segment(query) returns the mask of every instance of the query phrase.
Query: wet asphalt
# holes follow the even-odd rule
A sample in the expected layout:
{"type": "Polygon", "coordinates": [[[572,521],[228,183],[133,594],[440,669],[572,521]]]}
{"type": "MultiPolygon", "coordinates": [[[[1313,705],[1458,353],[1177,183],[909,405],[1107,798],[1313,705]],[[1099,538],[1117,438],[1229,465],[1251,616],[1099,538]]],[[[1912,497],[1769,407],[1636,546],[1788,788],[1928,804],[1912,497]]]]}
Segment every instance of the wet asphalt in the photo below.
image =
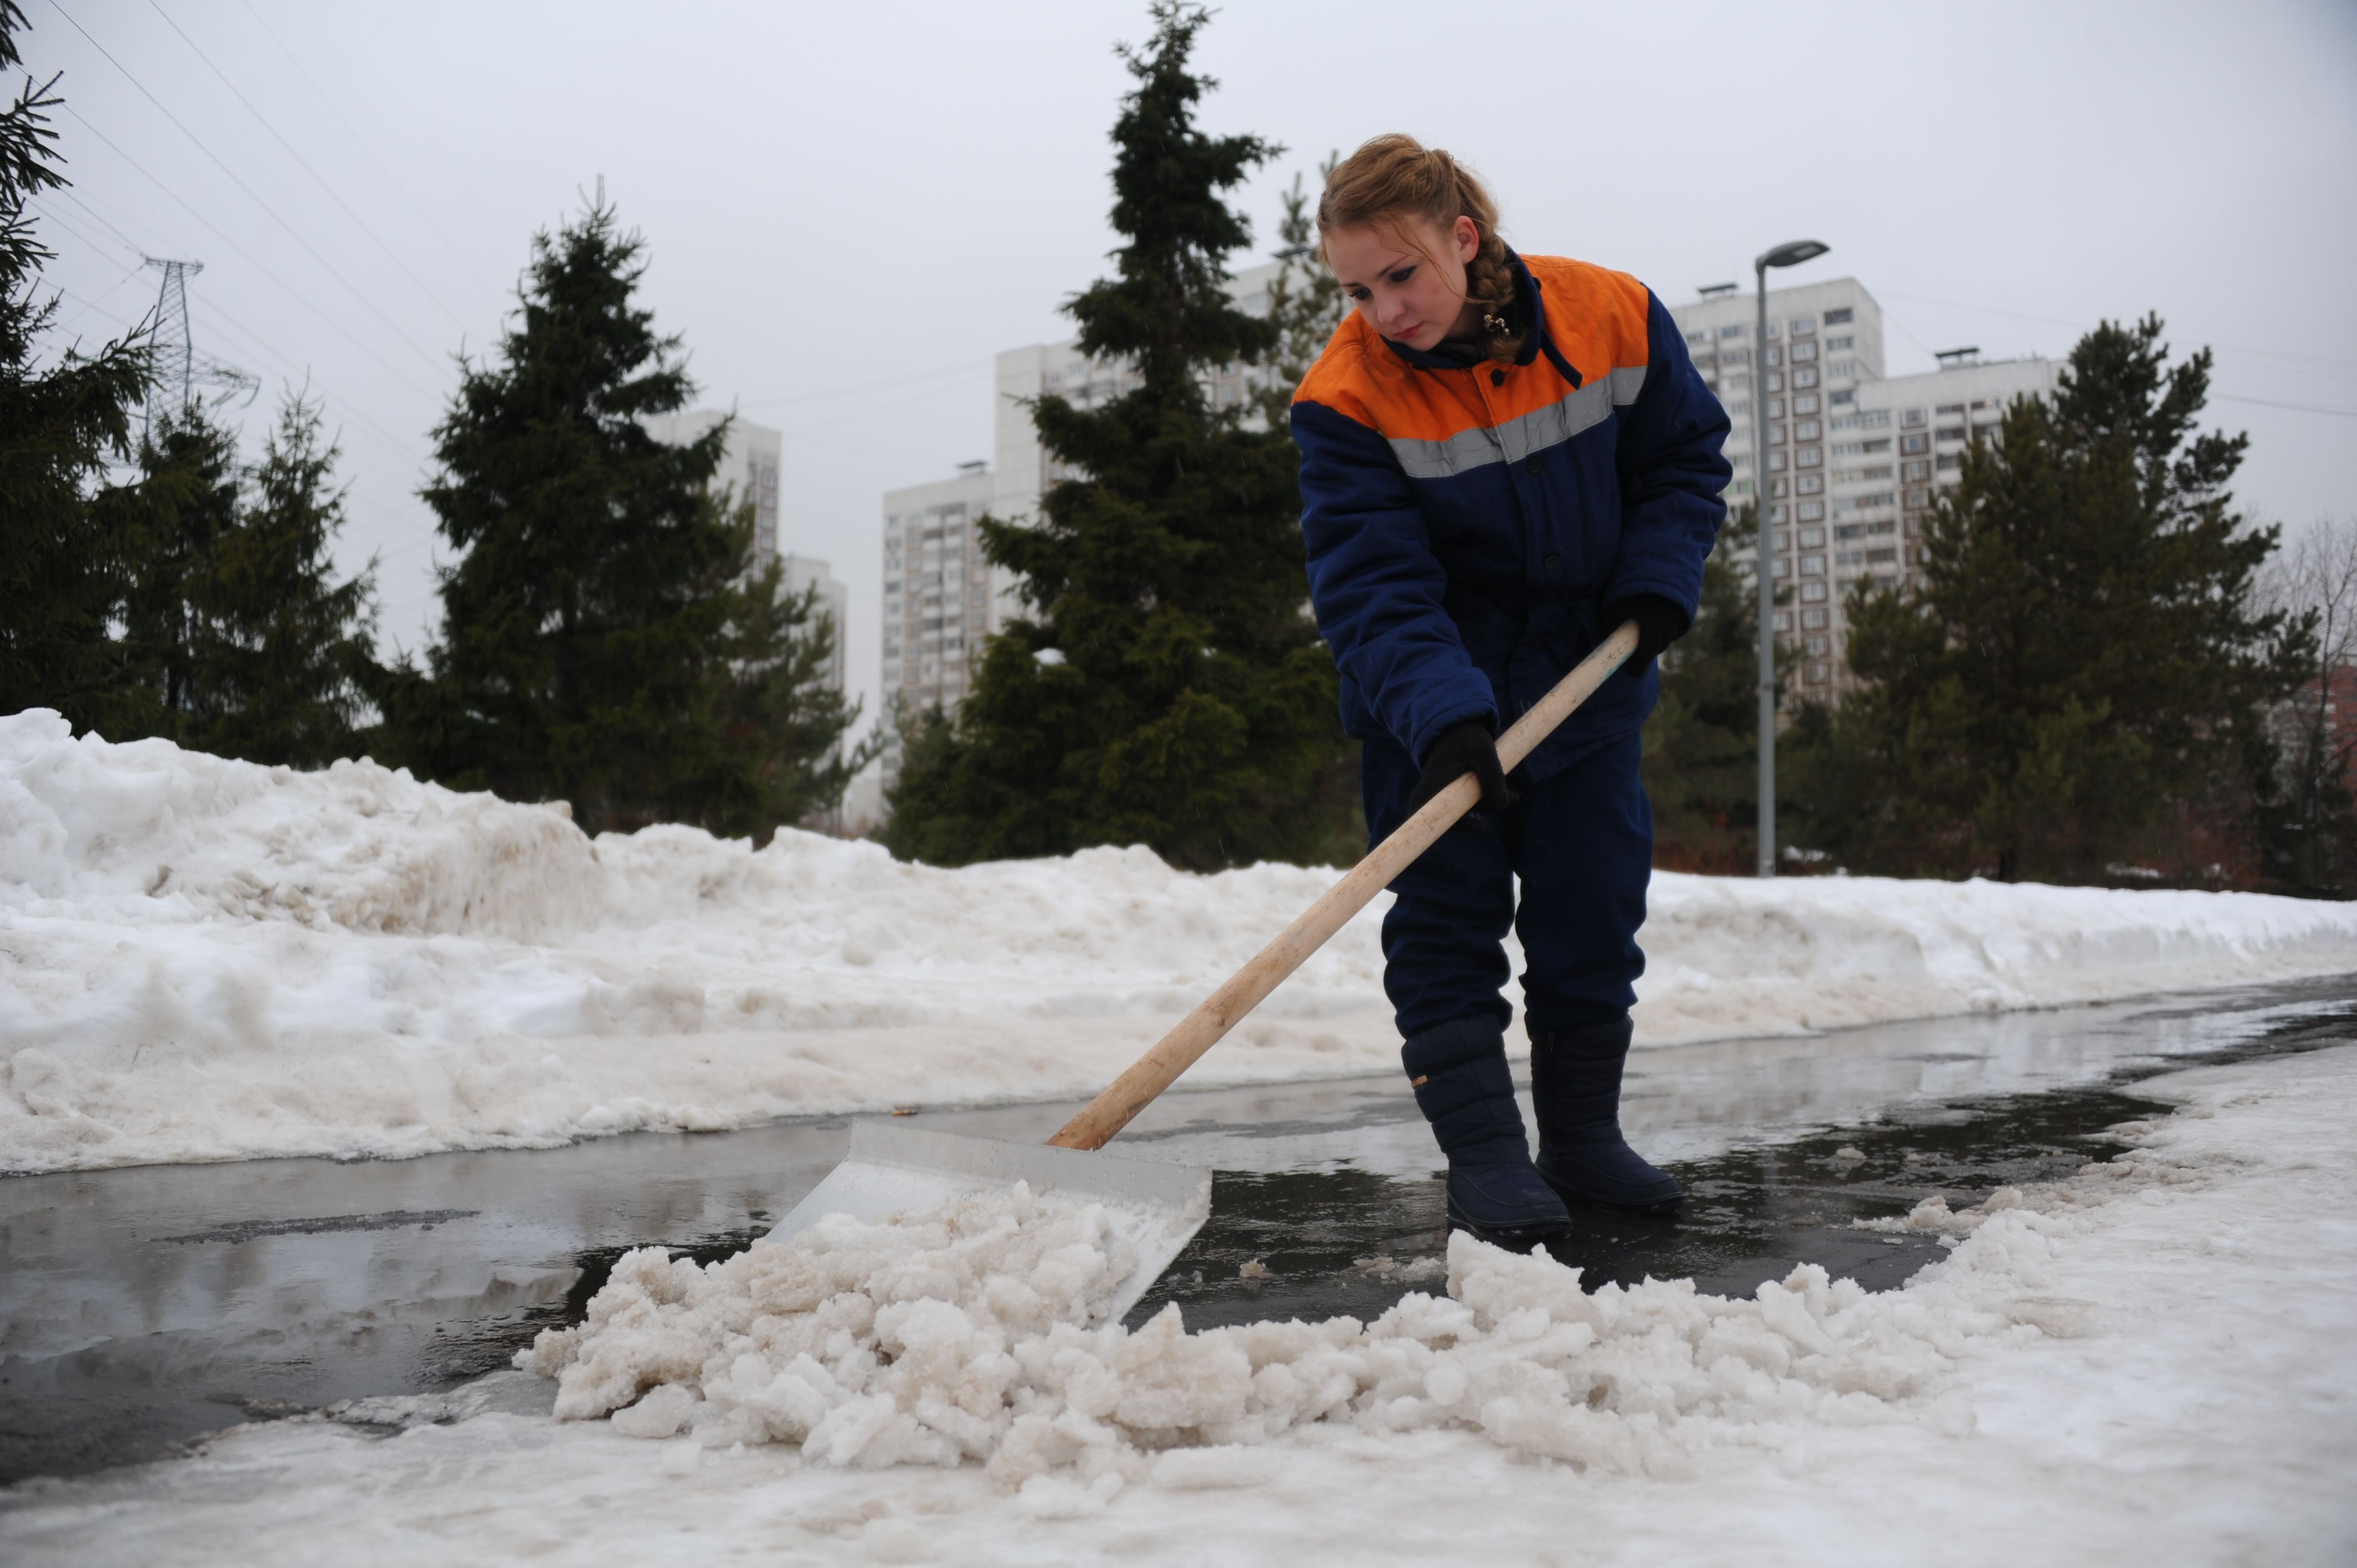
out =
{"type": "MultiPolygon", "coordinates": [[[[709,1262],[748,1246],[842,1157],[848,1122],[826,1118],[716,1134],[633,1134],[544,1150],[457,1154],[395,1162],[284,1160],[0,1179],[0,1483],[164,1457],[207,1432],[371,1394],[435,1392],[501,1368],[543,1328],[577,1321],[621,1251],[657,1243],[709,1262]]],[[[1886,1290],[1943,1253],[1936,1240],[1857,1230],[1856,1220],[1901,1214],[1935,1193],[1964,1208],[1997,1187],[2056,1178],[2122,1149],[2105,1130],[2167,1110],[2135,1089],[2155,1072],[2357,1041],[2357,973],[2330,981],[2050,1012],[1920,1021],[1794,1039],[1727,1042],[1641,1052],[1632,1061],[1622,1118],[1633,1143],[1681,1179],[1691,1197],[1674,1219],[1578,1212],[1576,1235],[1555,1251],[1591,1285],[1688,1276],[1706,1292],[1743,1294],[1805,1262],[1886,1290]]],[[[1404,1084],[1390,1076],[1169,1094],[1123,1136],[1134,1155],[1215,1168],[1213,1216],[1132,1319],[1178,1302],[1190,1327],[1276,1316],[1377,1316],[1411,1289],[1437,1290],[1446,1237],[1438,1159],[1404,1084]]],[[[1040,1104],[924,1112],[927,1126],[1041,1142],[1074,1107],[1040,1104]]]]}

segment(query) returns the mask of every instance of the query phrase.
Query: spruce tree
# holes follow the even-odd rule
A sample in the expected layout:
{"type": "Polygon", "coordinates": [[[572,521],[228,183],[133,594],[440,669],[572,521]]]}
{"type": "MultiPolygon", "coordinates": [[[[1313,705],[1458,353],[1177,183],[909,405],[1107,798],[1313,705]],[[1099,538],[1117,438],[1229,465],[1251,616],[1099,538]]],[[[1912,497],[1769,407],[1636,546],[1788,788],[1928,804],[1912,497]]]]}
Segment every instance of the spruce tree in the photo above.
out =
{"type": "MultiPolygon", "coordinates": [[[[126,590],[135,495],[109,479],[110,465],[130,459],[132,421],[145,395],[149,357],[139,334],[107,342],[90,354],[72,348],[46,365],[40,339],[57,317],[58,297],[40,289],[39,270],[53,255],[40,243],[27,207],[29,197],[67,186],[48,113],[59,104],[55,76],[36,86],[28,78],[0,115],[0,714],[40,705],[59,710],[80,730],[97,728],[113,736],[147,732],[149,694],[134,674],[131,653],[114,632],[126,590]]],[[[14,0],[0,0],[0,73],[22,66],[16,37],[25,20],[14,0]]]]}
{"type": "Polygon", "coordinates": [[[323,435],[321,405],[290,391],[259,464],[247,473],[245,496],[232,526],[214,538],[202,567],[189,579],[188,597],[196,627],[191,670],[197,700],[181,733],[182,743],[209,752],[268,764],[314,768],[355,753],[356,725],[372,674],[373,566],[340,584],[334,582],[330,552],[342,525],[343,492],[331,482],[339,451],[323,435]]]}
{"type": "Polygon", "coordinates": [[[1852,867],[2085,882],[2107,880],[2122,860],[2191,876],[2216,855],[2222,813],[2247,813],[2257,731],[2267,705],[2292,690],[2309,635],[2306,624],[2257,603],[2255,578],[2278,537],[2235,512],[2229,489],[2247,438],[2196,431],[2211,374],[2206,349],[2170,365],[2158,317],[2127,328],[2106,322],[2075,346],[2053,402],[2021,399],[2005,415],[1998,442],[1975,441],[1931,524],[1920,593],[1857,592],[1849,603],[1848,660],[1863,688],[1835,713],[1814,716],[1798,738],[1819,824],[1852,867]]]}
{"type": "MultiPolygon", "coordinates": [[[[1655,822],[1656,863],[1677,870],[1748,872],[1755,864],[1758,744],[1758,622],[1756,581],[1728,559],[1756,538],[1756,507],[1748,504],[1729,515],[1706,564],[1695,625],[1661,659],[1661,698],[1644,730],[1641,775],[1655,822]]],[[[1788,665],[1779,655],[1779,676],[1788,665]]]]}
{"type": "Polygon", "coordinates": [[[122,618],[130,671],[145,691],[145,701],[119,738],[152,734],[188,745],[219,715],[217,696],[206,688],[197,666],[207,634],[204,611],[198,601],[220,543],[237,528],[242,494],[235,435],[200,406],[191,406],[150,431],[138,454],[143,479],[134,509],[122,618]]]}
{"type": "Polygon", "coordinates": [[[1223,260],[1250,239],[1224,196],[1275,151],[1254,135],[1209,136],[1196,126],[1196,105],[1212,83],[1187,69],[1207,11],[1161,0],[1148,45],[1121,52],[1135,81],[1114,130],[1117,273],[1069,302],[1082,352],[1132,367],[1135,389],[1092,412],[1047,395],[1031,407],[1045,449],[1081,476],[1049,488],[1035,527],[988,519],[982,527],[985,555],[1016,575],[1028,612],[988,641],[973,691],[955,716],[929,721],[909,734],[887,838],[898,854],[939,863],[1060,854],[1091,844],[1144,843],[1177,865],[1207,869],[1265,858],[1326,859],[1355,854],[1348,794],[1334,785],[1340,738],[1331,660],[1308,617],[1294,449],[1254,404],[1215,409],[1204,381],[1221,364],[1263,362],[1278,343],[1275,326],[1236,310],[1224,287],[1223,260]]]}
{"type": "Polygon", "coordinates": [[[779,569],[749,578],[753,535],[750,506],[729,509],[711,489],[727,435],[725,424],[685,446],[657,442],[641,422],[684,408],[693,392],[677,338],[662,337],[633,295],[645,270],[643,241],[624,232],[602,196],[577,220],[535,239],[517,317],[488,362],[465,365],[459,389],[436,435],[440,474],[423,492],[459,559],[441,571],[442,630],[423,671],[405,662],[377,682],[384,721],[376,749],[458,788],[488,788],[513,800],[564,798],[590,832],[674,820],[757,835],[839,797],[842,759],[828,760],[856,712],[813,682],[806,605],[778,607],[779,569]]]}

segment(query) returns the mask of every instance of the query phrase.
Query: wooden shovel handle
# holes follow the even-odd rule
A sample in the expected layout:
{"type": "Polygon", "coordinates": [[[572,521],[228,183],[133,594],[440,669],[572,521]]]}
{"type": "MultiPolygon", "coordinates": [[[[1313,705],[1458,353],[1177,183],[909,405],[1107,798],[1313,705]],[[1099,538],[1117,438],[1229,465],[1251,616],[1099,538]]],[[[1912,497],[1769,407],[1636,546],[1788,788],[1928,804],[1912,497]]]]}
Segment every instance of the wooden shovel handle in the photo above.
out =
{"type": "MultiPolygon", "coordinates": [[[[1054,1146],[1094,1151],[1107,1143],[1480,800],[1480,787],[1469,771],[1450,784],[1385,839],[1292,924],[1243,966],[1048,1141],[1054,1146]]],[[[1634,651],[1640,637],[1632,620],[1620,627],[1501,736],[1496,746],[1502,769],[1512,770],[1634,651]]]]}

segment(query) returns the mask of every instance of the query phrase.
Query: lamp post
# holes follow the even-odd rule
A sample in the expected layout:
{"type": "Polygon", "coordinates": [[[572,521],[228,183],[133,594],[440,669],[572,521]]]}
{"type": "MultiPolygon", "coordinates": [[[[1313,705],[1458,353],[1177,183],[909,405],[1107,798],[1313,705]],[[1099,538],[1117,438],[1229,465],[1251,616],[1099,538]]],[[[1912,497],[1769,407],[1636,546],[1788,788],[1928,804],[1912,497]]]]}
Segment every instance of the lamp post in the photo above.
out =
{"type": "Polygon", "coordinates": [[[1769,269],[1792,266],[1827,253],[1829,246],[1811,239],[1781,244],[1755,259],[1757,305],[1752,404],[1753,424],[1752,458],[1758,536],[1756,557],[1759,594],[1759,622],[1757,875],[1764,879],[1775,875],[1775,809],[1774,533],[1770,524],[1767,410],[1768,366],[1766,275],[1769,269]]]}

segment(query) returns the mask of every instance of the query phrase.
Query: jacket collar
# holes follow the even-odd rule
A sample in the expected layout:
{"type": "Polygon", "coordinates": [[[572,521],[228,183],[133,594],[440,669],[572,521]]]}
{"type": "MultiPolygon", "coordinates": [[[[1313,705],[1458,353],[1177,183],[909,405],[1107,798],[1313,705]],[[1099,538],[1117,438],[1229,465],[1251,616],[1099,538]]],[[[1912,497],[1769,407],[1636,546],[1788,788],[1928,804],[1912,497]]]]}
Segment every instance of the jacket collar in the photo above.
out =
{"type": "MultiPolygon", "coordinates": [[[[1505,253],[1514,283],[1516,312],[1534,325],[1512,363],[1521,367],[1533,363],[1544,349],[1559,368],[1566,368],[1548,338],[1540,285],[1514,250],[1508,246],[1505,253]]],[[[1442,343],[1437,351],[1425,351],[1388,338],[1380,339],[1402,360],[1415,369],[1432,371],[1467,370],[1484,362],[1464,347],[1442,343]]],[[[1580,381],[1576,373],[1566,371],[1576,386],[1580,381]]]]}

